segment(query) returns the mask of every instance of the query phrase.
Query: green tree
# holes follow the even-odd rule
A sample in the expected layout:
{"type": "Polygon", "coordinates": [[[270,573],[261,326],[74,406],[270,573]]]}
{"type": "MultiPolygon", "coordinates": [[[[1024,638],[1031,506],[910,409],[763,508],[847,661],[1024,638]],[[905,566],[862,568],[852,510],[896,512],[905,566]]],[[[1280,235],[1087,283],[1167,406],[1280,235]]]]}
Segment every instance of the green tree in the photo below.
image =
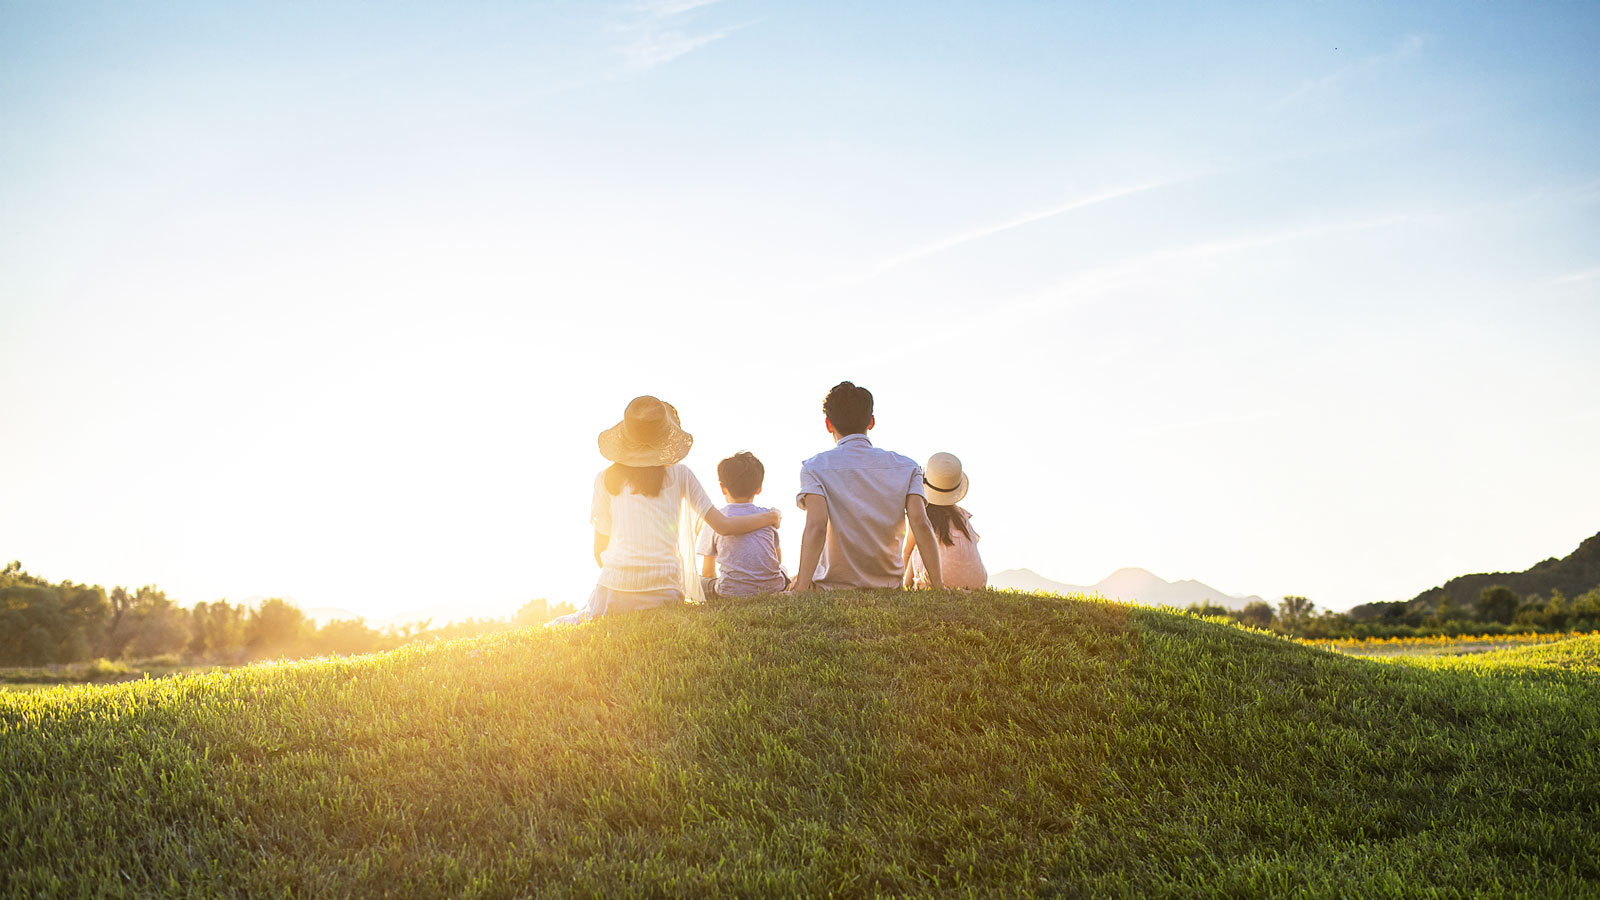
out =
{"type": "Polygon", "coordinates": [[[0,570],[0,587],[17,585],[50,587],[48,580],[28,574],[22,567],[20,561],[13,561],[0,570]]]}
{"type": "Polygon", "coordinates": [[[129,594],[125,588],[116,585],[108,596],[110,614],[100,650],[100,655],[108,659],[119,659],[126,645],[132,640],[131,611],[134,606],[134,596],[129,594]]]}
{"type": "Polygon", "coordinates": [[[130,613],[123,621],[130,625],[128,639],[124,646],[124,653],[135,658],[146,658],[182,652],[190,643],[189,618],[187,611],[175,604],[161,591],[152,586],[144,586],[135,594],[130,613]]]}
{"type": "Polygon", "coordinates": [[[248,610],[241,604],[231,604],[222,599],[211,603],[199,602],[190,610],[190,627],[191,639],[189,650],[191,657],[221,662],[241,662],[244,657],[245,638],[248,610]]]}
{"type": "Polygon", "coordinates": [[[548,601],[543,598],[535,598],[522,605],[513,617],[511,625],[519,627],[541,625],[551,618],[548,601]]]}
{"type": "Polygon", "coordinates": [[[69,629],[70,621],[62,609],[58,590],[48,585],[31,583],[20,579],[12,579],[10,584],[0,587],[0,663],[15,665],[41,665],[58,661],[58,648],[69,629]]]}
{"type": "Polygon", "coordinates": [[[311,641],[318,654],[348,655],[367,653],[385,649],[383,635],[367,626],[362,618],[346,620],[333,620],[317,630],[311,641]]]}
{"type": "Polygon", "coordinates": [[[1541,624],[1545,627],[1554,630],[1563,630],[1567,628],[1572,615],[1572,611],[1565,597],[1558,591],[1553,591],[1551,599],[1546,603],[1543,612],[1541,624]]]}
{"type": "Polygon", "coordinates": [[[1269,628],[1273,623],[1274,615],[1272,608],[1267,602],[1257,600],[1248,604],[1234,616],[1241,624],[1263,629],[1269,628]]]}
{"type": "Polygon", "coordinates": [[[61,609],[67,623],[67,631],[61,638],[59,659],[64,662],[80,661],[91,658],[95,647],[102,642],[109,623],[110,609],[104,589],[98,586],[86,586],[62,582],[57,589],[62,599],[61,609]]]}
{"type": "Polygon", "coordinates": [[[536,598],[524,604],[513,617],[511,624],[516,627],[542,625],[554,618],[575,612],[577,608],[571,603],[565,601],[553,604],[543,598],[536,598]]]}
{"type": "Polygon", "coordinates": [[[131,654],[146,657],[182,651],[189,639],[186,613],[170,601],[163,592],[152,585],[146,585],[132,593],[118,585],[109,594],[110,617],[101,646],[101,655],[109,659],[121,659],[131,654]]]}
{"type": "Polygon", "coordinates": [[[55,585],[22,569],[20,562],[13,561],[0,570],[0,664],[37,664],[75,661],[91,657],[93,646],[103,637],[108,610],[103,589],[65,582],[55,585]]]}
{"type": "Polygon", "coordinates": [[[41,624],[35,624],[24,633],[21,638],[18,657],[20,662],[25,665],[47,665],[57,661],[57,641],[49,629],[41,624]]]}
{"type": "Polygon", "coordinates": [[[1312,616],[1315,609],[1314,603],[1304,596],[1290,595],[1283,597],[1279,603],[1277,620],[1281,629],[1291,633],[1297,633],[1312,616]]]}
{"type": "Polygon", "coordinates": [[[1485,621],[1507,624],[1511,623],[1522,601],[1514,591],[1502,584],[1484,588],[1475,604],[1475,612],[1478,618],[1485,621]]]}
{"type": "Polygon", "coordinates": [[[1441,594],[1438,599],[1432,613],[1423,620],[1422,624],[1427,627],[1440,629],[1447,628],[1459,623],[1465,617],[1461,609],[1449,594],[1441,594]]]}
{"type": "Polygon", "coordinates": [[[301,650],[304,641],[314,630],[313,625],[301,610],[281,598],[271,598],[262,602],[260,606],[251,612],[245,631],[246,644],[256,656],[281,656],[290,655],[301,650]]]}

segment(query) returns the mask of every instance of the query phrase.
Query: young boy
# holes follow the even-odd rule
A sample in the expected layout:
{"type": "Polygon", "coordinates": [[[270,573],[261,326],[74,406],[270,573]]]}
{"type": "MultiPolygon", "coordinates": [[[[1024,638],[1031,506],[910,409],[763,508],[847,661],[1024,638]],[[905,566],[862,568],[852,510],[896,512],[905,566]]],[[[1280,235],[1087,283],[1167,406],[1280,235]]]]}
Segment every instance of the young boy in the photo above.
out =
{"type": "MultiPolygon", "coordinates": [[[[787,584],[787,577],[781,569],[781,553],[777,528],[767,526],[745,535],[731,536],[717,534],[708,528],[701,531],[697,552],[704,556],[702,572],[706,595],[737,596],[782,592],[787,584]]],[[[721,491],[728,502],[721,512],[730,517],[757,515],[768,511],[751,502],[761,491],[764,479],[764,466],[754,455],[745,450],[721,461],[717,468],[721,491]]]]}

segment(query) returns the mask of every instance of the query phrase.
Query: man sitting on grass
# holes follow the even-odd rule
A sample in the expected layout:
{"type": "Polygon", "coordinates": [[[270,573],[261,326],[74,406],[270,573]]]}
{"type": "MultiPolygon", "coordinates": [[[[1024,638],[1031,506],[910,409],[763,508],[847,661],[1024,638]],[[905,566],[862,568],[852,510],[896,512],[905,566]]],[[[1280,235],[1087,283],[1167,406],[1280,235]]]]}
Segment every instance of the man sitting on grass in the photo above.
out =
{"type": "Polygon", "coordinates": [[[905,566],[901,551],[904,525],[908,522],[927,571],[930,587],[942,590],[939,554],[926,509],[922,468],[909,457],[874,447],[865,433],[875,426],[872,394],[846,380],[833,388],[824,400],[825,426],[837,445],[803,463],[798,503],[807,514],[794,590],[901,587],[905,566]]]}

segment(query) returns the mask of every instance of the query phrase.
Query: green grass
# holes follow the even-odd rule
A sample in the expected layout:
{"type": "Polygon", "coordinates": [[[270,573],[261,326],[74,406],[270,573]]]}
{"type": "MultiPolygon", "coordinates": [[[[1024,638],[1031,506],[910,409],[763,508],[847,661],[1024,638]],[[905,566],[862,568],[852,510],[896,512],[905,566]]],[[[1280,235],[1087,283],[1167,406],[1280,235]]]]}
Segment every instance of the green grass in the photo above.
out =
{"type": "Polygon", "coordinates": [[[158,678],[178,674],[190,674],[214,671],[220,667],[213,665],[186,665],[169,656],[152,659],[114,662],[102,658],[91,661],[41,667],[0,667],[0,689],[35,689],[47,686],[96,683],[103,684],[142,679],[148,677],[158,678]]]}
{"type": "Polygon", "coordinates": [[[1099,602],[998,593],[963,595],[859,593],[739,601],[611,619],[557,631],[517,631],[351,659],[310,661],[122,684],[0,695],[0,869],[5,896],[471,897],[768,896],[1338,897],[1600,896],[1600,642],[1593,638],[1460,660],[1372,662],[1299,646],[1276,637],[1155,610],[1099,602]]]}

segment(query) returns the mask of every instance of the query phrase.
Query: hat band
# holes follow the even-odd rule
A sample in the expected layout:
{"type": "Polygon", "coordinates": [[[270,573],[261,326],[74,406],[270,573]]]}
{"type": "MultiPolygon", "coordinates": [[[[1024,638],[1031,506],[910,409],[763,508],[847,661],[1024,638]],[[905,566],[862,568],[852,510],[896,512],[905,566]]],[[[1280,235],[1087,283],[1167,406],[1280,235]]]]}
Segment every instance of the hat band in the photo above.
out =
{"type": "Polygon", "coordinates": [[[960,481],[957,482],[956,486],[949,488],[940,487],[928,481],[925,476],[924,481],[925,486],[941,493],[952,493],[960,490],[960,481]]]}

